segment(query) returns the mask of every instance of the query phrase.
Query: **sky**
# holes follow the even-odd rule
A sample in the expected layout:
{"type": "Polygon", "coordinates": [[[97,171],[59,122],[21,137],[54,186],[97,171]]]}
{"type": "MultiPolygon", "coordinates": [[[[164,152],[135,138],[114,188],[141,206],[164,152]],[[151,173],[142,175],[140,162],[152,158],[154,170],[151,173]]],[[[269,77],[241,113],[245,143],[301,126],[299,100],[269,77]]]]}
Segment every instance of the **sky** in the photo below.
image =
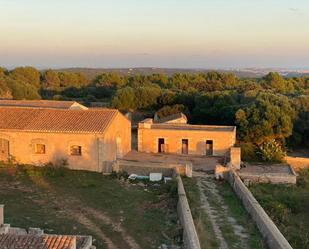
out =
{"type": "Polygon", "coordinates": [[[268,67],[309,69],[309,0],[0,0],[0,66],[10,67],[30,65],[40,68],[81,67],[103,67],[107,68],[136,67],[200,68],[209,68],[213,69],[226,68],[268,67]]]}

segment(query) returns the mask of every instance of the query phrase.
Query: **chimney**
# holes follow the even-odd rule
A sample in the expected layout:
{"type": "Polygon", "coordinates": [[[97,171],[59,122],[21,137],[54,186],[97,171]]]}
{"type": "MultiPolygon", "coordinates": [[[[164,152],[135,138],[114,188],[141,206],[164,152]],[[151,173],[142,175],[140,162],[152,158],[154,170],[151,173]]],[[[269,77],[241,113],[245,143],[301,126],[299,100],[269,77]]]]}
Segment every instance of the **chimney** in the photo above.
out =
{"type": "Polygon", "coordinates": [[[2,204],[0,204],[0,226],[1,228],[4,224],[4,205],[2,204]]]}

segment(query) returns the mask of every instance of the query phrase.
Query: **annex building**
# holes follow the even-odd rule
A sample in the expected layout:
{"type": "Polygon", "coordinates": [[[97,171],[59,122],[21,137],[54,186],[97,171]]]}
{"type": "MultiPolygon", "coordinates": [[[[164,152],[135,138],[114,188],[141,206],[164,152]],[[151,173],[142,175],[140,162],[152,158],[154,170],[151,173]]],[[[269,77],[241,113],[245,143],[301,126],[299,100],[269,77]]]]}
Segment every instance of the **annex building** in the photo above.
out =
{"type": "Polygon", "coordinates": [[[236,139],[236,127],[234,126],[195,125],[187,124],[187,119],[184,114],[175,114],[160,120],[146,119],[138,124],[138,151],[152,153],[165,153],[197,155],[214,156],[223,156],[235,145],[236,139]]]}
{"type": "Polygon", "coordinates": [[[101,172],[106,170],[116,158],[121,158],[131,150],[131,122],[123,115],[118,110],[102,108],[93,109],[83,108],[82,104],[80,108],[61,108],[53,107],[60,105],[57,100],[56,103],[49,103],[48,107],[34,106],[5,106],[0,104],[0,161],[4,161],[13,160],[19,163],[27,164],[42,165],[51,162],[58,165],[63,160],[67,161],[69,168],[74,169],[94,171],[101,172]]]}

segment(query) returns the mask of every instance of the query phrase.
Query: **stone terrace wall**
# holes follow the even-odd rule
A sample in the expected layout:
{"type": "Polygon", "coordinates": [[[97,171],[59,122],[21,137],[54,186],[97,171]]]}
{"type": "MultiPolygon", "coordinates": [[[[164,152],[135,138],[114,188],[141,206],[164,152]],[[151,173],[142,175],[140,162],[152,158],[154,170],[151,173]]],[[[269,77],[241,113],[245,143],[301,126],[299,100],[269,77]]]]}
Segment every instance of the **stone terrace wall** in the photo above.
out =
{"type": "Polygon", "coordinates": [[[256,223],[258,228],[270,249],[292,249],[291,245],[288,242],[279,230],[254,197],[247,187],[243,183],[240,178],[234,170],[230,170],[228,177],[228,180],[235,192],[242,201],[243,204],[247,211],[251,216],[256,223]]]}
{"type": "Polygon", "coordinates": [[[286,156],[285,159],[289,165],[290,164],[295,170],[299,170],[305,168],[309,168],[309,158],[301,157],[286,156]]]}
{"type": "Polygon", "coordinates": [[[177,210],[183,229],[183,236],[184,248],[187,249],[201,249],[199,240],[195,227],[191,212],[186,195],[182,180],[180,176],[178,174],[177,178],[178,184],[178,203],[177,210]]]}
{"type": "Polygon", "coordinates": [[[125,160],[117,160],[113,165],[113,171],[117,172],[122,171],[124,171],[130,174],[148,175],[151,173],[162,173],[163,175],[164,176],[169,177],[173,176],[175,172],[181,175],[185,175],[189,177],[192,177],[192,164],[190,163],[186,163],[182,164],[178,163],[172,163],[150,162],[144,162],[125,160]]]}

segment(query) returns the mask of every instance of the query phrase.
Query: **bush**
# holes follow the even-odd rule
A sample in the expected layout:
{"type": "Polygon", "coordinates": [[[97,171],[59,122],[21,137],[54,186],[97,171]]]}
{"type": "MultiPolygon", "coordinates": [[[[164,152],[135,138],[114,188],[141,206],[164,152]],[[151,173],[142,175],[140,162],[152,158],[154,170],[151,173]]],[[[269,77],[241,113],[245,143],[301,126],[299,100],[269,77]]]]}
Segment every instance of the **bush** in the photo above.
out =
{"type": "Polygon", "coordinates": [[[242,160],[247,161],[258,161],[257,150],[258,148],[252,143],[240,143],[241,151],[241,156],[242,160]]]}
{"type": "Polygon", "coordinates": [[[258,153],[263,161],[272,162],[282,162],[286,154],[281,145],[276,141],[274,140],[270,140],[272,141],[265,142],[259,147],[259,151],[258,153]]]}
{"type": "Polygon", "coordinates": [[[309,188],[309,168],[305,168],[307,169],[303,169],[298,172],[299,176],[297,178],[297,186],[298,186],[305,189],[308,188],[309,188]]]}
{"type": "Polygon", "coordinates": [[[281,224],[289,222],[288,221],[289,213],[290,211],[287,206],[282,203],[278,202],[279,201],[275,201],[270,203],[268,208],[266,208],[270,210],[272,220],[277,224],[281,224]]]}

